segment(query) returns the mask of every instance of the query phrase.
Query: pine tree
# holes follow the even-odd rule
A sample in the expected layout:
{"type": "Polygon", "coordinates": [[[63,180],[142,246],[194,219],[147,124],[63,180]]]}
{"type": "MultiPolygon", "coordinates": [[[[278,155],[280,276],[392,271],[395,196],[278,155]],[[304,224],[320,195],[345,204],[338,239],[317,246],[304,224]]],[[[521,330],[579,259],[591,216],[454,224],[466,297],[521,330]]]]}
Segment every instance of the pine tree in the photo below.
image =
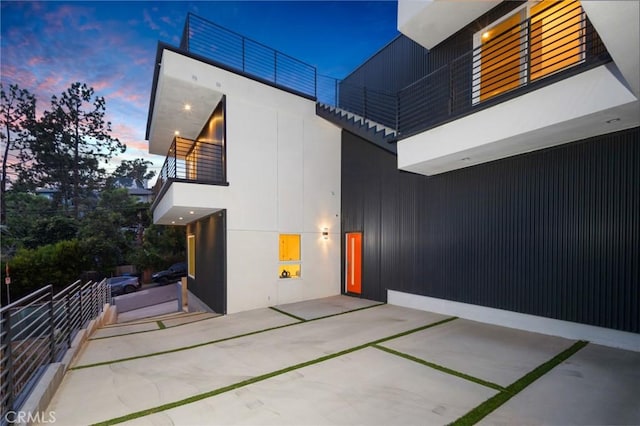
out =
{"type": "Polygon", "coordinates": [[[111,134],[111,123],[105,121],[106,105],[103,97],[95,96],[94,89],[83,83],[75,82],[59,97],[53,96],[51,100],[51,109],[44,112],[38,127],[38,137],[31,150],[35,156],[34,172],[38,177],[40,185],[58,188],[58,198],[56,202],[68,207],[69,201],[73,203],[73,216],[79,219],[81,202],[91,199],[94,192],[102,187],[105,177],[105,170],[100,167],[100,163],[108,163],[115,153],[124,153],[127,147],[111,134]]]}
{"type": "Polygon", "coordinates": [[[32,159],[28,146],[33,137],[32,131],[35,123],[35,117],[36,99],[27,89],[20,89],[18,85],[10,85],[7,93],[0,82],[0,125],[1,129],[0,138],[3,144],[3,156],[0,186],[1,220],[2,225],[6,225],[6,209],[5,196],[7,189],[9,168],[15,176],[23,176],[28,169],[28,165],[32,159]]]}

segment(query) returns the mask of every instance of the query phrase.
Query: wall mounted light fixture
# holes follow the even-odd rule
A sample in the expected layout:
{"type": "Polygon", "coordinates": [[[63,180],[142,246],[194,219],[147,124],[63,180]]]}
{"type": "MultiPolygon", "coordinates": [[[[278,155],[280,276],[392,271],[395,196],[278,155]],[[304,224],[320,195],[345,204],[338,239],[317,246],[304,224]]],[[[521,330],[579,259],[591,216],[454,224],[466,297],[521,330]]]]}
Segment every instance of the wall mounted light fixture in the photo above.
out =
{"type": "Polygon", "coordinates": [[[323,229],[322,233],[323,239],[327,240],[329,237],[329,232],[328,228],[323,228],[323,229]]]}

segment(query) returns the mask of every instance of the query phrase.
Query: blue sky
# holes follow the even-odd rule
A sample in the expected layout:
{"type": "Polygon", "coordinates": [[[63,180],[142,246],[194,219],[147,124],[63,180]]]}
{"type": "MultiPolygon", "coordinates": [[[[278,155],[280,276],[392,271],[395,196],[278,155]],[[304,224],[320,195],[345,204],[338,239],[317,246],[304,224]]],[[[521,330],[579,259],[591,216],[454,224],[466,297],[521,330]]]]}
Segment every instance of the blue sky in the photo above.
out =
{"type": "MultiPolygon", "coordinates": [[[[241,34],[317,67],[319,74],[342,78],[390,41],[397,35],[396,22],[397,3],[393,1],[343,1],[337,2],[315,1],[156,1],[152,2],[118,1],[29,2],[4,0],[0,3],[1,23],[0,54],[2,85],[17,84],[37,95],[39,112],[49,107],[51,95],[58,95],[76,81],[85,82],[106,98],[108,118],[112,123],[113,134],[129,146],[124,158],[147,158],[153,161],[155,171],[162,166],[163,158],[147,155],[147,144],[144,138],[157,41],[178,45],[187,13],[191,12],[241,34]]],[[[118,165],[120,157],[111,162],[118,165]]]]}

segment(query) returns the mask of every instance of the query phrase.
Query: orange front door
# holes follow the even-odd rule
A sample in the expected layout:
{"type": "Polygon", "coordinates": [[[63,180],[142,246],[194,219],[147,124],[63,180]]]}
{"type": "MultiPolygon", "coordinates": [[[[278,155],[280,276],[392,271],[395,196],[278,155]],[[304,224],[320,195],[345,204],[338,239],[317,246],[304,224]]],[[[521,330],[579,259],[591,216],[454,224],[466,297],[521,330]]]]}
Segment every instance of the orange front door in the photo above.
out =
{"type": "Polygon", "coordinates": [[[361,277],[362,255],[362,232],[353,232],[351,233],[346,233],[346,257],[345,262],[346,268],[346,279],[345,277],[346,292],[349,293],[361,294],[361,277]]]}

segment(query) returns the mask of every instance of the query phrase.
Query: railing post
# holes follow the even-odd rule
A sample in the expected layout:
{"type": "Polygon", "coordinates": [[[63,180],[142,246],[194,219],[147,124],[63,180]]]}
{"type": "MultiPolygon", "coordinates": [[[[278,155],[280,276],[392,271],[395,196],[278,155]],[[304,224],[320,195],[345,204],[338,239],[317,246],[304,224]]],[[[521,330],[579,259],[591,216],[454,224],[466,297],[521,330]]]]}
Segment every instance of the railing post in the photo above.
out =
{"type": "Polygon", "coordinates": [[[187,28],[186,45],[187,51],[190,51],[190,20],[191,16],[189,14],[187,17],[187,28]]]}
{"type": "Polygon", "coordinates": [[[274,50],[274,82],[277,86],[277,51],[274,50]]]}
{"type": "Polygon", "coordinates": [[[525,84],[529,84],[531,76],[531,20],[531,16],[525,20],[526,40],[526,54],[525,65],[526,69],[525,84]]]}
{"type": "Polygon", "coordinates": [[[447,65],[448,69],[449,80],[448,85],[449,83],[449,114],[447,115],[451,116],[453,114],[454,104],[454,83],[453,68],[454,68],[451,64],[451,63],[447,65]]]}
{"type": "Polygon", "coordinates": [[[91,285],[92,309],[92,317],[94,317],[94,319],[97,315],[97,301],[95,285],[93,284],[91,285]]]}
{"type": "Polygon", "coordinates": [[[55,334],[54,311],[54,307],[53,286],[50,290],[49,311],[49,320],[50,340],[49,342],[50,362],[53,363],[55,362],[55,334]]]}
{"type": "Polygon", "coordinates": [[[68,349],[69,348],[71,347],[71,330],[72,324],[71,320],[70,297],[70,293],[65,296],[65,305],[66,327],[66,333],[67,337],[66,337],[68,349]]]}
{"type": "Polygon", "coordinates": [[[5,348],[6,346],[4,357],[5,362],[3,362],[2,369],[7,372],[6,379],[6,392],[8,397],[7,402],[7,412],[13,410],[13,404],[15,400],[14,389],[14,376],[12,346],[13,334],[11,324],[11,309],[9,308],[4,313],[4,327],[6,328],[6,332],[4,335],[4,342],[0,342],[0,345],[4,344],[5,348]]]}
{"type": "Polygon", "coordinates": [[[334,79],[334,83],[335,99],[335,107],[339,107],[340,106],[339,101],[339,81],[338,79],[334,79]]]}
{"type": "Polygon", "coordinates": [[[397,91],[395,95],[395,105],[396,103],[395,110],[395,125],[396,135],[397,137],[400,133],[399,124],[399,120],[400,100],[400,91],[397,91]]]}
{"type": "Polygon", "coordinates": [[[83,324],[83,306],[82,287],[82,283],[80,283],[79,294],[79,322],[78,327],[81,328],[82,328],[83,324]]]}
{"type": "Polygon", "coordinates": [[[366,85],[363,89],[363,117],[366,118],[367,118],[367,90],[366,85]]]}
{"type": "Polygon", "coordinates": [[[242,37],[242,70],[244,73],[245,69],[245,42],[246,38],[244,37],[242,37]]]}

